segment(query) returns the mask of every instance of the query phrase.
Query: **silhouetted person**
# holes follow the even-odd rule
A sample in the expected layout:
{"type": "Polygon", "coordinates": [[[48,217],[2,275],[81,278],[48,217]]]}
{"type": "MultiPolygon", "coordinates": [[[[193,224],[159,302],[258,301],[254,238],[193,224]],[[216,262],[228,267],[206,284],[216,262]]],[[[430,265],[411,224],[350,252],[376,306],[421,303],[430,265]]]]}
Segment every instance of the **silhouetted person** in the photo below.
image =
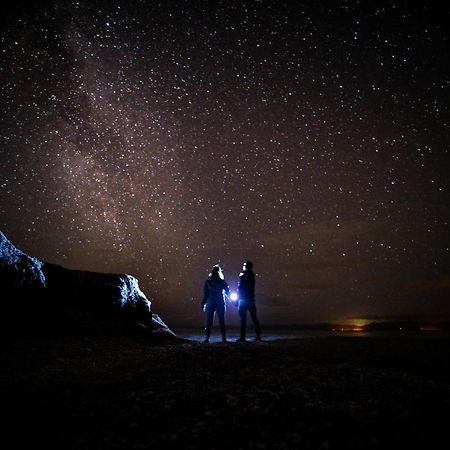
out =
{"type": "Polygon", "coordinates": [[[253,262],[248,261],[243,264],[243,271],[239,274],[238,289],[238,295],[239,299],[238,308],[240,319],[240,337],[237,341],[242,342],[246,340],[246,329],[247,311],[249,312],[255,327],[256,340],[261,340],[261,332],[255,304],[255,275],[253,271],[253,262]]]}
{"type": "Polygon", "coordinates": [[[220,266],[215,265],[204,284],[201,305],[206,314],[205,343],[209,342],[209,340],[215,312],[218,318],[222,337],[222,342],[226,342],[225,313],[225,300],[224,296],[230,293],[229,287],[224,278],[220,266]]]}

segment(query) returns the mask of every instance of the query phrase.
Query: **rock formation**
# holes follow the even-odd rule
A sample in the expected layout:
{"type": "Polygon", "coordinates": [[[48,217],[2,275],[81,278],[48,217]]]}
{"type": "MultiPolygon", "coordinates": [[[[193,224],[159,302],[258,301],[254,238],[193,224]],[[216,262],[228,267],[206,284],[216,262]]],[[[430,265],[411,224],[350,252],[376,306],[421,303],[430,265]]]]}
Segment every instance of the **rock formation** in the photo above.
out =
{"type": "Polygon", "coordinates": [[[1,330],[5,333],[32,334],[44,335],[49,334],[144,334],[164,336],[175,336],[159,317],[151,312],[151,303],[140,289],[136,278],[126,274],[111,274],[67,269],[61,266],[50,264],[28,255],[15,247],[0,230],[0,303],[2,310],[1,330]]]}

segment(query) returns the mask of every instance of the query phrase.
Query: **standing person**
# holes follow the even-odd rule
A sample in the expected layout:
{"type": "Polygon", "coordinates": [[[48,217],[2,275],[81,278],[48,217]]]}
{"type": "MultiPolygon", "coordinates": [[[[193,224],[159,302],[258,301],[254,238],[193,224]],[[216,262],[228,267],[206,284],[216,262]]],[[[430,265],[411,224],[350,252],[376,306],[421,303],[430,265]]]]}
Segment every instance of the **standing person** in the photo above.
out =
{"type": "Polygon", "coordinates": [[[247,311],[249,312],[255,327],[255,331],[256,335],[255,340],[261,340],[261,332],[255,304],[255,275],[253,271],[253,263],[250,261],[246,261],[243,265],[243,271],[239,274],[238,289],[238,295],[239,299],[238,308],[240,319],[240,338],[236,341],[241,342],[245,342],[246,338],[246,329],[247,311]]]}
{"type": "Polygon", "coordinates": [[[223,272],[219,265],[215,265],[204,284],[201,305],[206,314],[206,322],[204,343],[208,343],[210,338],[211,329],[215,313],[217,313],[222,337],[222,342],[226,342],[225,313],[225,295],[229,295],[230,291],[228,284],[224,279],[223,272]]]}

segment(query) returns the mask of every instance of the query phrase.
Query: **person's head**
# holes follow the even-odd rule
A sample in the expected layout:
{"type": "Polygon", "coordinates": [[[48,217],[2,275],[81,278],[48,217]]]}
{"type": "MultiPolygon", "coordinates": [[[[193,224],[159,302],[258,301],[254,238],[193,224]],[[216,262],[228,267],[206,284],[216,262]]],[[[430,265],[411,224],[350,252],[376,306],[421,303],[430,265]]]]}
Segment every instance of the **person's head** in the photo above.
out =
{"type": "Polygon", "coordinates": [[[252,270],[253,266],[253,263],[251,261],[247,261],[243,263],[243,270],[252,270]]]}
{"type": "Polygon", "coordinates": [[[223,275],[223,273],[221,267],[218,265],[214,265],[212,269],[210,275],[212,277],[218,277],[222,279],[224,278],[223,275]]]}

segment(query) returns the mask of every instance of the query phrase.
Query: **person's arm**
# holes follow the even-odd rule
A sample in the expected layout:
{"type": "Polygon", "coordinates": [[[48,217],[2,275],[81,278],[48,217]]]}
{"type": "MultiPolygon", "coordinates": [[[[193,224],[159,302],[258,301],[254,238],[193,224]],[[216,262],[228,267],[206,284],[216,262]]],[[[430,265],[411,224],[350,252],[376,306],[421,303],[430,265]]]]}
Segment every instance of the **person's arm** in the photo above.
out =
{"type": "Polygon", "coordinates": [[[241,290],[242,273],[241,273],[238,278],[238,286],[237,288],[238,298],[240,298],[241,290]]]}
{"type": "Polygon", "coordinates": [[[207,301],[209,293],[208,281],[204,282],[203,291],[201,303],[201,308],[203,309],[207,301]]]}
{"type": "Polygon", "coordinates": [[[224,279],[224,286],[223,290],[224,290],[226,295],[229,296],[230,294],[230,289],[228,285],[224,279]]]}
{"type": "Polygon", "coordinates": [[[253,298],[255,297],[255,278],[256,278],[255,274],[252,274],[251,282],[251,286],[253,298]]]}

